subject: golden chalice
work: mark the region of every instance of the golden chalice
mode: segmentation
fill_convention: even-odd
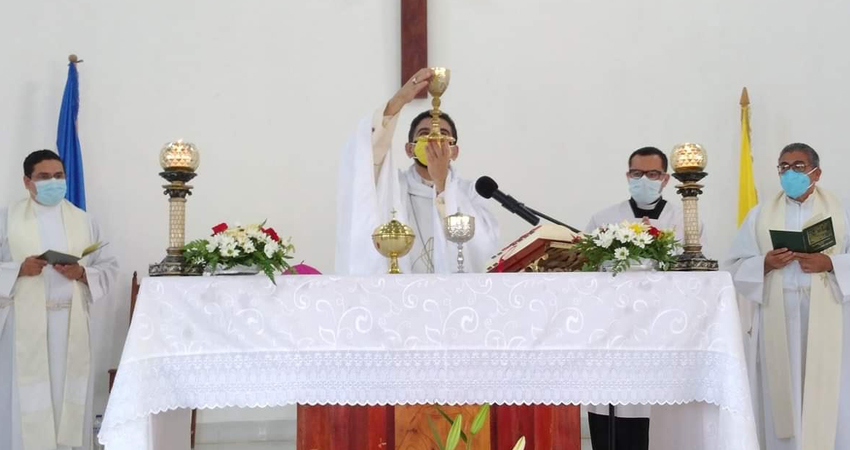
[[[414,243],[415,235],[412,229],[408,226],[403,224],[395,218],[395,211],[393,211],[393,217],[391,221],[376,228],[372,235],[372,239],[376,249],[380,253],[384,256],[390,259],[390,265],[389,274],[398,274],[402,273],[399,268],[398,259],[408,254]]]
[[[442,135],[440,124],[440,113],[441,97],[447,89],[450,81],[450,70],[443,67],[433,67],[431,70],[433,74],[430,80],[428,88],[429,92],[432,96],[431,124],[429,133],[427,137],[428,141],[436,141],[440,142],[448,140],[451,145],[455,139]]]

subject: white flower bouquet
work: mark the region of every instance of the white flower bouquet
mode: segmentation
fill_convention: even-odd
[[[603,264],[610,261],[613,265],[612,270],[615,274],[626,270],[634,263],[638,263],[642,260],[651,260],[657,262],[659,270],[668,270],[675,261],[676,251],[680,248],[680,244],[676,239],[673,230],[662,230],[644,223],[633,223],[625,221],[619,224],[613,224],[598,228],[589,234],[582,235],[574,240],[574,248],[588,260],[581,269],[587,271],[598,271]]]
[[[289,239],[281,240],[273,228],[263,228],[265,224],[229,227],[225,222],[212,228],[213,233],[210,238],[192,241],[183,248],[184,256],[189,264],[200,266],[213,272],[219,267],[227,269],[237,266],[244,266],[255,267],[265,273],[274,284],[275,274],[293,270],[287,260],[292,258],[294,247]]]

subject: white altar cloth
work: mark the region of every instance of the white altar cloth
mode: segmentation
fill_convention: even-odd
[[[712,448],[756,450],[757,444],[734,287],[728,273],[675,273],[633,272],[613,276],[601,273],[540,274],[399,275],[376,277],[280,276],[275,287],[266,277],[213,277],[145,278],[99,437],[109,450],[151,449],[151,418],[158,413],[181,408],[260,407],[296,404],[404,404],[423,403],[476,404],[484,402],[499,404],[630,404],[677,405],[694,402],[716,410],[701,426]]]

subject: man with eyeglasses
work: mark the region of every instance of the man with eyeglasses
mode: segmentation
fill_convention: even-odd
[[[370,237],[375,228],[391,219],[393,209],[398,220],[412,228],[416,236],[411,252],[399,261],[403,273],[449,273],[457,270],[456,247],[446,240],[443,224],[446,215],[458,212],[475,217],[475,236],[463,246],[466,263],[472,272],[483,271],[488,260],[497,250],[498,228],[495,218],[487,209],[486,201],[476,193],[473,183],[458,176],[450,164],[459,156],[457,126],[448,114],[441,112],[440,121],[441,134],[450,138],[450,142],[417,142],[418,138],[429,134],[431,122],[430,110],[417,115],[410,124],[404,151],[413,163],[405,170],[394,170],[391,148],[392,138],[401,110],[428,86],[433,71],[426,68],[420,70],[381,108],[372,117],[361,120],[356,134],[344,148],[340,171],[337,202],[336,273],[364,275],[387,273],[387,260],[375,250]]]
[[[0,211],[0,449],[47,448],[70,449],[88,449],[91,438],[91,407],[92,403],[91,350],[89,338],[89,304],[105,296],[114,282],[117,272],[117,263],[100,249],[73,263],[51,265],[39,256],[49,250],[79,257],[85,249],[102,240],[101,232],[86,213],[64,199],[66,190],[64,164],[57,154],[47,149],[31,153],[25,160],[23,181],[29,196]]]
[[[643,147],[633,152],[628,159],[629,168],[626,174],[630,194],[630,198],[601,211],[592,217],[585,231],[591,232],[597,228],[626,221],[641,221],[661,229],[674,229],[679,240],[683,240],[684,224],[682,208],[665,200],[661,193],[670,180],[667,155],[655,147]],[[616,407],[616,448],[628,450],[646,450],[649,446],[650,406],[641,405],[624,405]],[[609,442],[609,422],[607,405],[588,406],[588,414],[593,450],[607,450]]]
[[[753,316],[741,318],[750,322],[749,341],[750,374],[759,422],[766,450],[831,449],[850,450],[850,291],[850,216],[846,207],[835,195],[817,185],[823,175],[818,152],[804,143],[792,143],[781,150],[777,167],[782,191],[762,201],[750,212],[735,238],[727,266],[732,274],[738,294],[753,305]],[[831,217],[836,244],[821,253],[801,253],[773,247],[769,230],[798,230]]]
[[[597,228],[624,221],[642,221],[650,224],[660,229],[668,229],[675,228],[678,238],[682,241],[684,229],[682,209],[677,205],[673,204],[662,198],[662,192],[670,180],[670,176],[667,172],[668,166],[667,156],[661,151],[654,147],[643,147],[633,152],[629,158],[629,168],[626,174],[630,195],[628,200],[618,203],[593,215],[585,231],[590,232]]]

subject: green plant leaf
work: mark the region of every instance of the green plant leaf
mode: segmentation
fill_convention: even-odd
[[[454,425],[454,420],[452,420],[448,414],[438,406],[434,406],[439,413],[450,425]],[[461,430],[460,438],[464,443],[468,443],[468,439],[465,433]]]
[[[524,450],[526,445],[526,441],[525,436],[523,436],[519,438],[512,450]]]
[[[483,427],[487,419],[490,407],[488,403],[481,406],[473,420],[470,427],[470,434],[473,435],[477,434]]]
[[[460,439],[460,436],[462,432],[462,415],[458,414],[455,419],[453,424],[448,434],[446,441],[445,450],[455,450],[456,447]]]
[[[433,436],[433,438],[438,447],[439,450],[445,450],[445,447],[437,429],[436,426],[430,416],[427,417],[428,424]]]

